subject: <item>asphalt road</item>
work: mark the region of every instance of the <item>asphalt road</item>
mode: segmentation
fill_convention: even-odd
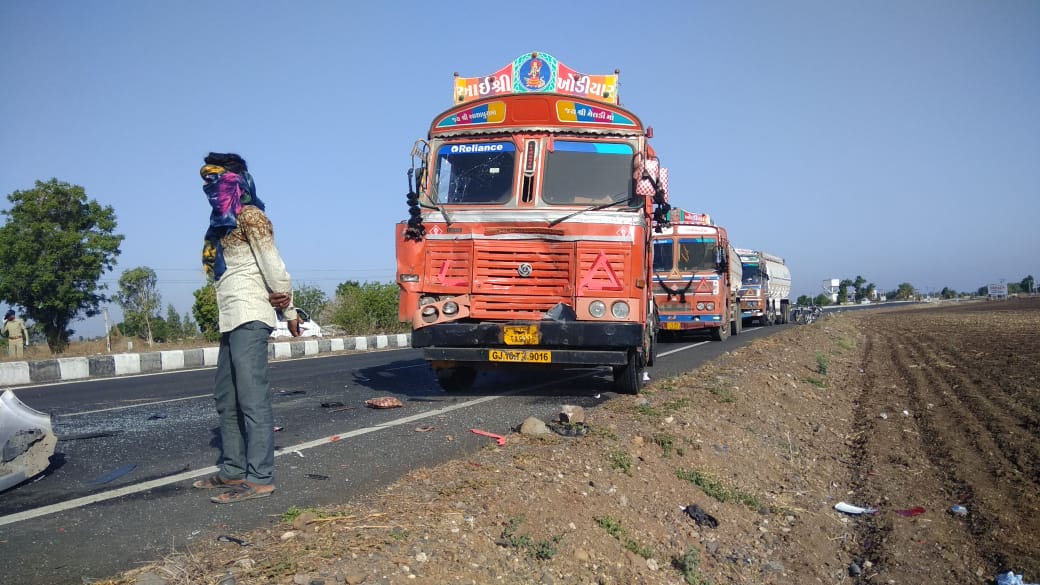
[[[192,541],[235,535],[257,527],[272,526],[288,508],[341,504],[392,482],[414,469],[462,457],[483,447],[491,439],[469,432],[476,429],[506,435],[529,416],[554,419],[563,403],[592,408],[614,397],[609,369],[572,369],[549,371],[512,370],[481,373],[472,392],[447,394],[440,390],[418,350],[404,349],[273,362],[269,374],[274,400],[276,435],[276,492],[272,497],[233,505],[215,505],[207,500],[212,494],[191,488],[191,480],[214,471],[219,451],[219,436],[212,396],[213,368],[189,371],[19,388],[15,394],[28,406],[50,414],[59,441],[50,467],[41,475],[0,495],[0,583],[68,585],[105,577],[186,548]],[[780,327],[750,329],[721,343],[693,337],[659,345],[657,364],[649,370],[651,377],[661,378],[687,370]],[[402,408],[379,410],[364,407],[365,399],[393,395],[406,405]]]

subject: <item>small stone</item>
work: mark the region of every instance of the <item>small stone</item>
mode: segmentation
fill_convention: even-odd
[[[428,555],[424,552],[420,552],[415,555],[415,560],[418,562],[423,563],[428,561]]]
[[[848,571],[850,576],[856,577],[861,575],[862,571],[860,567],[856,562],[852,562],[849,566]]]
[[[585,423],[585,411],[581,406],[573,405],[562,405],[559,417],[560,422],[572,424]]]
[[[646,565],[647,563],[647,568],[652,571],[657,571],[659,568],[658,562],[655,559],[651,558],[646,560]]]
[[[763,566],[763,571],[768,572],[784,572],[784,567],[782,563],[778,561],[773,560],[766,562]]]
[[[283,541],[288,541],[294,539],[297,535],[297,533],[293,531],[288,531],[284,533],[283,533],[280,538]]]
[[[312,512],[302,512],[293,519],[293,527],[297,530],[303,530],[308,525],[317,520],[317,515]]]
[[[366,580],[367,576],[366,574],[351,574],[346,576],[345,580],[348,585],[360,585]]]
[[[576,549],[574,552],[574,558],[580,562],[585,562],[589,561],[589,556],[588,552],[583,549]]]
[[[524,435],[533,436],[548,435],[549,431],[545,423],[539,419],[532,416],[524,420],[520,428],[520,433]]]
[[[235,566],[246,570],[250,570],[254,568],[255,564],[254,560],[250,558],[244,558],[236,561]]]

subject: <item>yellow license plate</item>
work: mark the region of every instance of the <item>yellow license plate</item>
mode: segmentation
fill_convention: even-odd
[[[544,350],[489,350],[489,360],[498,362],[551,363],[551,352]]]
[[[664,325],[664,329],[669,330],[680,330],[681,326],[679,322],[665,322]]]
[[[539,342],[539,336],[538,325],[508,326],[503,326],[504,342],[508,345],[537,345]]]

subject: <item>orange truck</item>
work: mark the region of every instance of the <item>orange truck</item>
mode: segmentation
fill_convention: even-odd
[[[672,208],[667,215],[667,225],[653,235],[654,253],[653,257],[654,287],[657,308],[660,315],[660,330],[663,335],[672,335],[692,331],[709,331],[715,340],[723,341],[731,334],[736,335],[741,332],[742,322],[738,295],[742,279],[742,266],[740,258],[730,243],[725,228],[715,225],[709,215]]]
[[[653,225],[667,213],[667,177],[647,139],[653,136],[634,113],[618,105],[617,74],[585,76],[545,53],[526,53],[491,75],[473,78],[454,76],[454,106],[434,118],[426,139],[415,142],[409,174],[409,218],[396,225],[397,282],[400,288],[399,319],[412,324],[412,347],[420,348],[446,392],[471,388],[479,371],[495,367],[611,366],[616,388],[625,393],[638,393],[647,367],[653,364],[657,322],[651,287]]]

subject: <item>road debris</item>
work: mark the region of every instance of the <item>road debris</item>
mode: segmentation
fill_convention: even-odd
[[[395,397],[386,397],[371,398],[365,401],[366,406],[379,409],[403,407],[403,403]]]
[[[494,434],[483,430],[477,429],[470,429],[470,432],[480,435],[495,439],[500,447],[506,445],[506,438],[500,435]]]

